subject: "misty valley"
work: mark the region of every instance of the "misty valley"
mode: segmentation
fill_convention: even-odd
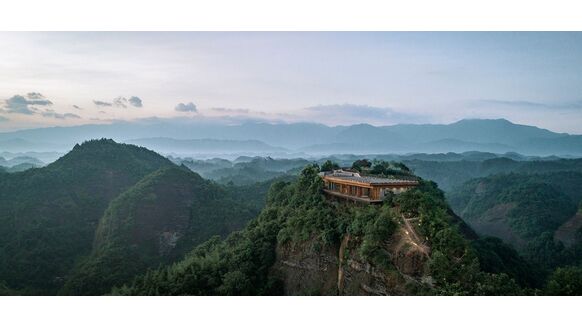
[[[503,120],[465,120],[447,125],[398,125],[382,127],[361,125],[331,127],[315,124],[258,124],[224,125],[162,121],[33,129],[0,133],[0,295],[582,295],[582,136],[556,133]]]

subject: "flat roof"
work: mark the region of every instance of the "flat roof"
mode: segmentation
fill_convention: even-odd
[[[323,178],[327,178],[335,180],[351,181],[353,182],[364,183],[374,185],[414,185],[418,184],[418,181],[414,180],[392,179],[388,178],[384,178],[369,176],[348,175],[344,173],[340,174],[328,174],[323,176]]]

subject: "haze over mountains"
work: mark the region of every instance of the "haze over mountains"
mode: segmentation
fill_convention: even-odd
[[[387,198],[383,206],[357,206],[324,198],[319,174],[328,159],[348,167],[357,154],[316,159],[284,159],[240,157],[236,162],[223,159],[197,160],[162,156],[145,148],[102,139],[84,142],[50,165],[16,173],[0,172],[0,264],[0,295],[45,294],[100,295],[110,293],[126,295],[307,295],[442,295],[581,294],[578,290],[550,289],[561,270],[576,270],[582,263],[582,183],[582,159],[530,159],[511,153],[511,158],[484,152],[404,155],[387,154],[371,159],[374,164],[410,168],[421,181],[419,188]]]
[[[225,236],[241,228],[258,213],[270,183],[253,185],[250,193],[243,187],[219,186],[145,148],[115,143],[110,139],[87,141],[54,162],[44,167],[15,173],[0,173],[0,269],[0,296],[2,285],[6,284],[24,294],[55,294],[71,276],[76,279],[87,275],[87,268],[99,266],[100,270],[91,281],[100,288],[107,287],[106,282],[120,280],[124,273],[117,269],[120,251],[140,251],[145,257],[132,257],[127,270],[157,266],[163,259],[182,256],[193,246],[215,235]],[[79,294],[88,287],[73,280],[68,288]],[[166,252],[165,245],[175,250]],[[120,253],[126,257],[130,253]],[[108,263],[103,269],[102,263]]]
[[[69,151],[75,144],[86,140],[105,137],[145,146],[160,153],[198,157],[254,155],[285,157],[312,156],[336,154],[411,153],[431,153],[477,151],[500,153],[515,152],[527,155],[546,156],[582,156],[582,136],[554,132],[533,126],[520,125],[504,120],[467,119],[450,124],[403,124],[388,126],[374,126],[366,124],[332,127],[320,124],[309,123],[275,124],[250,122],[237,125],[227,125],[220,123],[198,122],[190,120],[179,121],[172,119],[150,119],[131,122],[120,122],[104,125],[88,125],[32,129],[12,132],[0,133],[0,150],[13,152],[34,151]]]

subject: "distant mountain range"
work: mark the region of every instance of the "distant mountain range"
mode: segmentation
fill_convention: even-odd
[[[238,154],[236,153],[247,154],[284,153],[288,151],[284,148],[271,146],[261,141],[253,140],[230,140],[208,139],[176,139],[164,137],[155,137],[153,138],[145,138],[128,140],[127,143],[138,145],[163,153],[186,154],[203,154],[207,155],[224,154]]]
[[[104,125],[89,125],[32,129],[0,134],[0,151],[66,151],[75,144],[90,139],[106,137],[125,142],[140,144],[165,153],[175,152],[192,154],[203,153],[236,153],[240,155],[274,155],[282,157],[291,155],[365,154],[370,153],[433,153],[479,151],[499,153],[514,152],[530,155],[582,156],[582,135],[558,133],[532,126],[515,124],[504,119],[489,120],[479,119],[468,119],[449,124],[424,124],[420,125],[404,124],[389,126],[375,126],[364,124],[331,127],[312,123],[276,124],[260,123],[246,123],[239,125],[225,125],[205,122],[179,121],[171,119],[158,119],[133,122],[120,122]]]
[[[20,156],[9,159],[8,160],[0,156],[0,166],[10,167],[13,166],[23,164],[32,164],[37,167],[45,165],[44,164],[44,163],[36,158],[27,156]]]

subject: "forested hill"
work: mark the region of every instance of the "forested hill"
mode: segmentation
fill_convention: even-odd
[[[110,140],[91,140],[75,147],[72,151],[55,162],[43,168],[31,169],[24,172],[0,175],[0,264],[0,280],[12,288],[36,294],[55,293],[78,257],[90,251],[96,224],[111,200],[146,175],[162,167],[173,165],[170,161],[155,153],[144,148],[116,143]]]
[[[542,174],[505,174],[471,180],[447,195],[451,205],[458,214],[481,235],[495,236],[511,244],[537,268],[547,273],[561,266],[576,265],[582,264],[582,216],[579,208],[582,203],[582,172],[555,172]]]
[[[158,260],[150,251],[152,236],[149,232],[142,235],[149,242],[137,243],[133,239],[128,244],[121,243],[125,231],[151,231],[157,229],[171,246],[178,235],[178,218],[187,218],[188,228],[197,222],[200,234],[195,236],[181,231],[190,243],[184,243],[187,249],[215,234],[225,235],[240,227],[258,212],[268,184],[242,187],[218,187],[184,168],[180,168],[167,159],[145,148],[119,143],[106,139],[88,141],[74,147],[72,151],[48,166],[17,173],[0,173],[0,294],[57,294],[71,276],[73,268],[83,268],[82,264],[92,252],[96,230],[100,227],[98,249],[132,248],[137,244],[140,256],[134,260],[150,264]],[[173,213],[177,215],[169,217],[162,213]]]
[[[450,161],[423,160],[415,159],[402,161],[416,173],[416,174],[424,178],[437,182],[440,188],[447,192],[451,191],[468,181],[475,178],[486,177],[490,175],[506,173],[535,174],[557,172],[578,172],[582,173],[582,159],[524,160],[517,160],[506,157],[500,157],[481,160],[469,160],[465,159]]]
[[[136,275],[144,272],[148,268],[170,263],[181,257],[195,246],[215,235],[225,237],[232,231],[242,229],[250,219],[258,215],[258,209],[234,200],[225,188],[204,179],[184,167],[173,166],[164,168],[152,173],[112,201],[100,221],[97,230],[92,254],[77,267],[65,286],[64,293],[77,295],[84,294],[96,295],[108,292],[113,286],[128,282]]]
[[[571,282],[581,267],[563,267],[582,264],[576,254],[582,254],[582,233],[572,233],[582,215],[576,213],[577,203],[582,197],[582,172],[558,172],[527,178],[515,175],[469,182],[451,202],[472,224],[500,200],[508,204],[506,216],[496,221],[507,223],[520,238],[542,235],[518,250],[530,259],[530,264],[500,239],[480,238],[448,207],[442,192],[435,183],[422,179],[418,188],[389,197],[382,206],[357,205],[325,199],[317,164],[307,165],[298,176],[241,186],[215,184],[145,148],[102,139],[83,143],[52,164],[18,173],[0,173],[0,294],[75,294],[170,295],[183,294],[206,295],[420,295],[503,295],[545,292],[550,294],[577,293]],[[368,174],[391,174],[393,168],[412,176],[405,164],[377,161]],[[535,257],[529,256],[522,249],[536,249]],[[573,241],[566,247],[553,239]],[[330,161],[321,166],[338,167]],[[354,164],[371,163],[361,159]],[[265,166],[276,164],[265,160]]]
[[[213,239],[196,248],[182,261],[167,267],[149,271],[130,284],[113,289],[113,293],[123,295],[384,295],[444,294],[481,295],[499,295],[525,293],[517,282],[526,267],[525,263],[506,246],[494,248],[485,243],[479,245],[482,250],[493,256],[511,261],[511,265],[502,260],[495,273],[485,272],[492,267],[481,266],[475,248],[460,230],[461,223],[447,207],[443,194],[432,182],[422,181],[420,187],[387,200],[383,206],[358,206],[327,200],[322,193],[322,183],[317,166],[307,166],[295,182],[276,182],[271,188],[265,209],[240,232],[234,233],[224,241]],[[504,274],[503,265],[513,268]]]

